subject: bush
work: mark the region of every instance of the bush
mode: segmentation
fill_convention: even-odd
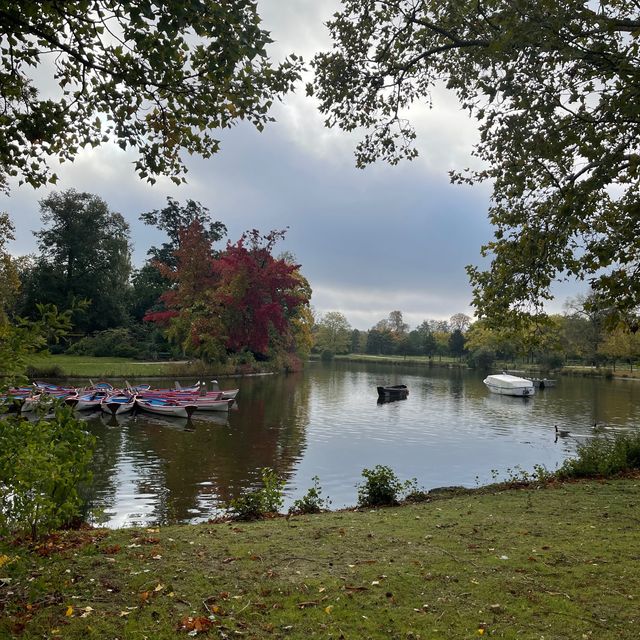
[[[357,486],[358,490],[358,507],[382,506],[398,504],[400,498],[408,493],[416,491],[417,489],[415,480],[401,482],[389,466],[377,465],[372,469],[363,468],[362,475],[365,479],[365,482]]]
[[[28,365],[26,368],[26,375],[28,379],[53,378],[61,378],[65,375],[63,369],[58,365],[48,365],[40,366]]]
[[[322,492],[318,476],[312,477],[313,485],[302,498],[295,500],[292,506],[289,510],[289,513],[298,515],[305,514],[313,514],[328,510],[331,501],[328,497],[324,498],[321,496]]]
[[[50,530],[71,524],[82,513],[83,501],[80,495],[81,485],[91,479],[90,467],[95,439],[84,431],[82,422],[74,417],[72,409],[64,406],[57,406],[52,419],[46,420],[41,418],[33,422],[27,421],[17,416],[0,420],[0,531],[28,530],[34,540],[42,530]]]
[[[334,358],[334,352],[328,349],[324,349],[321,353],[321,361],[324,362],[331,362]]]
[[[469,366],[482,370],[490,370],[494,365],[496,357],[495,351],[482,347],[473,352],[469,357]]]
[[[125,328],[119,328],[115,329],[110,329],[96,333],[94,336],[86,336],[70,347],[66,352],[71,355],[85,355],[97,357],[120,357],[131,358],[137,356],[140,350],[136,344],[135,338],[129,330]]]
[[[283,492],[285,481],[281,480],[273,469],[264,467],[261,471],[262,488],[250,491],[231,501],[225,506],[233,520],[252,520],[261,518],[268,514],[278,513],[284,504]]]
[[[611,438],[599,436],[577,446],[576,457],[566,460],[557,472],[559,479],[593,477],[608,477],[640,469],[640,432],[617,434]]]
[[[561,369],[564,364],[564,358],[562,354],[554,352],[543,355],[539,360],[541,365],[550,370],[557,369]]]

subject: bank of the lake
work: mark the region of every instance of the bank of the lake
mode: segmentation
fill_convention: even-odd
[[[82,378],[123,379],[181,378],[211,376],[217,377],[247,375],[258,373],[277,373],[269,363],[254,363],[250,366],[243,366],[214,364],[208,365],[198,361],[179,360],[155,361],[140,361],[130,358],[108,357],[57,355],[31,355],[28,360],[29,375],[33,378],[77,379]],[[446,357],[368,355],[366,354],[335,355],[335,362],[370,364],[386,364],[396,366],[457,369],[468,370],[468,364],[456,358]],[[569,376],[640,379],[640,369],[622,363],[614,369],[609,367],[594,367],[578,365],[569,365],[551,373],[547,372],[549,376]],[[526,371],[532,375],[538,375],[542,372],[539,367],[525,364],[503,363],[496,363],[494,370],[512,369],[515,367]],[[317,356],[313,356],[311,360],[320,360]]]
[[[422,638],[437,639],[492,637],[525,639],[637,638],[639,578],[637,568],[640,539],[640,478],[560,484],[546,488],[472,492],[464,495],[396,508],[359,512],[347,511],[250,523],[211,524],[61,533],[31,550],[0,540],[0,638],[153,638],[159,640],[197,634],[217,638]]]
[[[632,365],[628,363],[620,363],[615,366],[566,365],[553,371],[544,370],[538,365],[526,363],[497,361],[491,369],[495,371],[508,370],[518,370],[530,375],[541,376],[543,373],[546,377],[565,376],[594,377],[601,378],[640,379],[640,368],[636,365]],[[397,366],[436,368],[456,369],[469,370],[468,364],[459,358],[443,357],[356,354],[334,355],[336,361],[352,363],[370,363],[385,364]]]
[[[28,373],[31,378],[82,379],[92,378],[109,379],[196,378],[207,376],[229,376],[271,372],[268,363],[254,363],[250,366],[238,367],[234,365],[207,365],[199,361],[160,361],[150,362],[138,361],[131,358],[108,357],[76,356],[60,355],[33,355],[28,360]]]

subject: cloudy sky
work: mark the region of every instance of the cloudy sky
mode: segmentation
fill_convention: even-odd
[[[122,213],[131,225],[135,264],[140,266],[150,245],[162,242],[162,234],[138,222],[139,213],[162,207],[169,195],[183,202],[188,198],[198,200],[229,228],[229,239],[235,241],[245,229],[256,228],[265,231],[290,227],[285,241],[277,249],[294,253],[313,289],[312,303],[317,312],[342,311],[354,328],[366,329],[398,308],[412,328],[427,318],[442,319],[459,312],[473,315],[465,265],[480,262],[479,247],[493,235],[486,216],[489,199],[489,186],[454,186],[449,183],[448,169],[468,167],[472,161],[470,153],[477,135],[474,123],[458,110],[455,98],[443,91],[437,92],[432,110],[418,105],[411,116],[418,131],[419,159],[393,167],[378,163],[364,170],[355,169],[353,151],[359,136],[325,128],[313,100],[304,96],[304,84],[273,111],[277,121],[260,133],[244,124],[222,134],[222,151],[212,159],[189,158],[188,184],[178,187],[165,178],[151,186],[139,180],[133,170],[134,155],[111,145],[83,152],[74,163],[56,170],[61,179],[55,190],[71,188],[100,195],[114,211]],[[275,61],[294,51],[309,60],[315,51],[330,48],[324,24],[339,4],[333,0],[259,0],[263,22],[274,38],[271,54]],[[8,197],[0,196],[0,209],[9,212],[16,226],[16,241],[10,249],[18,255],[36,250],[32,231],[41,227],[38,202],[51,190],[14,187]],[[577,288],[567,285],[558,289],[558,310],[566,295],[574,295]]]

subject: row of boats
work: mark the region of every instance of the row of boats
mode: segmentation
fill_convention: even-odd
[[[149,384],[128,385],[123,389],[117,389],[107,382],[90,383],[88,387],[81,388],[61,386],[43,382],[36,382],[31,386],[11,389],[2,398],[2,402],[17,411],[24,413],[35,410],[38,405],[52,399],[56,399],[72,406],[79,411],[101,410],[113,416],[130,412],[135,408],[160,415],[189,418],[197,411],[228,411],[235,401],[239,389],[220,389],[216,380],[212,381],[213,389],[208,390],[206,383],[200,382],[188,387],[183,387],[176,381],[174,389],[164,389],[152,388]]]

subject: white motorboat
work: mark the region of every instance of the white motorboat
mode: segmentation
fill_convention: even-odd
[[[507,374],[488,375],[483,382],[488,387],[491,392],[499,395],[503,395],[523,397],[533,396],[535,392],[535,388],[532,381],[524,378]]]

